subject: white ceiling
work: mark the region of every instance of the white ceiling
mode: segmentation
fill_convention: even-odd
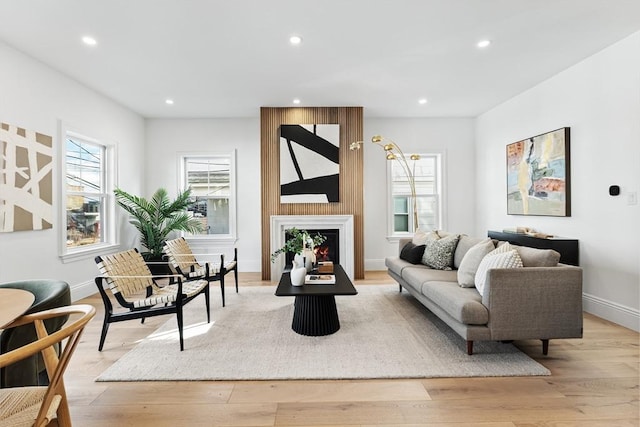
[[[228,0],[0,0],[0,40],[35,58],[146,117],[258,117],[260,106],[289,107],[295,97],[301,100],[300,106],[364,106],[366,117],[472,117],[482,113],[640,29],[640,0]],[[294,33],[303,36],[303,44],[294,48],[287,40]],[[99,41],[96,47],[85,46],[80,39],[89,34]],[[491,47],[480,51],[475,45],[480,39],[492,39]],[[423,96],[429,100],[424,106],[416,102]],[[175,99],[175,105],[165,105],[165,98]]]

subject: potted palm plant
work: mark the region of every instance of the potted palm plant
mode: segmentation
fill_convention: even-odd
[[[114,189],[117,204],[133,217],[131,222],[141,234],[141,243],[147,251],[141,253],[146,261],[161,261],[165,242],[169,234],[174,231],[184,231],[192,233],[202,232],[203,227],[201,222],[187,213],[186,209],[191,203],[191,189],[179,193],[175,200],[171,201],[168,196],[167,189],[159,188],[149,200],[143,197],[133,195],[121,189]]]

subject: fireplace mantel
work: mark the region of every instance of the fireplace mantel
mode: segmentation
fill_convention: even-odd
[[[352,281],[354,277],[354,220],[353,215],[272,215],[270,218],[270,253],[274,252],[285,245],[285,231],[294,227],[300,229],[339,229],[340,264]],[[271,280],[275,282],[279,281],[284,268],[284,259],[280,258],[271,265]]]

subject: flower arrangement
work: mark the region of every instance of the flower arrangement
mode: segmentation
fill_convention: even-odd
[[[290,237],[286,241],[284,246],[271,254],[271,262],[274,262],[280,254],[288,252],[301,255],[305,249],[313,250],[314,247],[322,243],[326,240],[326,237],[318,233],[314,236],[312,236],[305,230],[299,230],[296,228],[285,230]]]

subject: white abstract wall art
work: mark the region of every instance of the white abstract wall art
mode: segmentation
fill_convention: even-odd
[[[0,123],[0,232],[6,232],[51,229],[53,225],[53,170],[52,137],[47,135],[5,123]]]
[[[326,203],[339,202],[339,124],[296,124],[296,125],[280,125],[280,181],[281,203]]]

